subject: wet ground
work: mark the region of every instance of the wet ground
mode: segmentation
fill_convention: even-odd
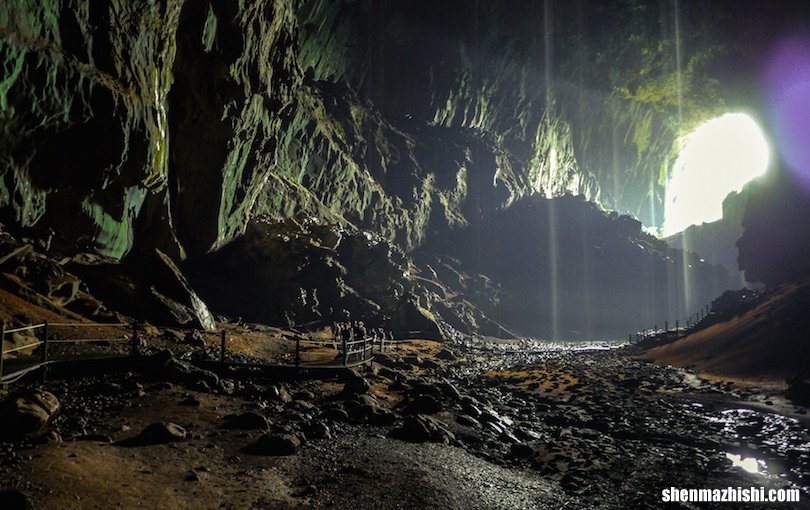
[[[707,381],[685,370],[659,366],[634,359],[633,353],[599,344],[599,349],[541,349],[527,345],[477,346],[473,351],[457,344],[448,351],[434,342],[414,342],[377,357],[374,366],[347,379],[293,381],[249,380],[224,372],[213,388],[188,378],[179,381],[166,374],[131,373],[50,383],[47,388],[59,398],[63,409],[54,421],[50,444],[32,440],[0,446],[0,473],[4,488],[21,490],[35,508],[530,508],[662,508],[661,491],[670,487],[687,488],[763,487],[800,489],[802,501],[773,508],[810,507],[810,436],[806,411],[775,395],[747,387]],[[126,448],[115,442],[132,438],[151,423],[169,421],[183,426],[188,436],[176,442]],[[267,433],[297,436],[302,443],[290,456],[258,455],[248,449]],[[266,416],[267,423],[255,428],[231,429],[228,420],[243,412]],[[718,508],[758,508],[763,505],[714,504]]]

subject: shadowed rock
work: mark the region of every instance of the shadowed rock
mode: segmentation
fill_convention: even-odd
[[[453,434],[446,429],[437,421],[429,417],[421,415],[406,416],[402,426],[391,431],[390,436],[403,441],[415,443],[434,442],[448,442],[454,438]]]
[[[168,380],[177,383],[188,385],[196,385],[201,382],[211,388],[216,388],[220,386],[220,378],[212,372],[201,369],[188,362],[174,358],[173,353],[167,349],[154,355],[151,360],[150,364],[153,368],[150,375],[155,379]]]
[[[300,439],[294,435],[290,434],[264,434],[254,443],[245,448],[245,452],[254,455],[279,456],[294,455],[301,444]]]
[[[0,493],[0,508],[7,510],[27,510],[31,508],[27,498],[24,494],[17,490],[2,490]]]
[[[171,422],[159,422],[147,426],[141,433],[134,437],[117,442],[117,446],[133,447],[163,444],[181,441],[187,438],[187,432],[183,427]]]
[[[224,428],[242,430],[267,430],[269,427],[269,423],[266,417],[254,412],[247,412],[237,415],[230,415],[225,418],[227,421],[223,426]]]
[[[405,407],[403,411],[406,414],[434,414],[440,412],[442,409],[442,404],[431,395],[419,395],[409,402]]]
[[[20,439],[25,436],[42,430],[59,410],[61,405],[55,396],[47,391],[22,389],[13,393],[0,404],[0,440],[13,440]]]
[[[353,371],[348,371],[346,376],[344,376],[344,392],[348,394],[359,394],[366,393],[370,388],[369,383],[360,375]]]

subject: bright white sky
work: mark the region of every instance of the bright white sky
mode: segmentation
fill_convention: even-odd
[[[665,211],[664,236],[671,236],[694,224],[716,221],[722,217],[722,202],[731,191],[740,191],[747,182],[765,173],[769,160],[769,148],[760,128],[748,115],[740,113],[729,113],[704,123],[684,138],[681,150],[673,168],[673,173],[667,188]]]

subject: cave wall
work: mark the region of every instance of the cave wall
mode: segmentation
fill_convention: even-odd
[[[251,216],[315,216],[379,232],[410,250],[435,233],[465,225],[529,195],[555,196],[570,191],[655,224],[659,217],[662,192],[677,130],[672,120],[674,110],[673,18],[666,6],[641,3],[551,2],[524,4],[473,2],[365,2],[301,0],[123,2],[116,0],[14,0],[0,5],[0,58],[5,69],[0,94],[2,179],[0,213],[5,224],[52,228],[63,237],[115,258],[157,247],[177,259],[218,249],[243,232]],[[685,8],[682,91],[688,118],[704,116],[723,102],[704,71],[717,51],[717,43],[694,25],[701,9]]]
[[[90,249],[119,259],[135,247],[160,247],[176,258],[217,248],[243,232],[256,199],[274,167],[274,149],[300,78],[294,51],[294,17],[290,2],[164,1],[151,2],[54,0],[39,2],[17,0],[0,5],[0,56],[5,70],[0,93],[1,158],[3,162],[0,197],[3,221],[9,225],[51,227],[64,239],[81,242],[77,249]]]
[[[637,216],[648,226],[662,223],[663,188],[674,156],[676,137],[724,107],[724,93],[711,71],[729,56],[720,34],[707,25],[728,17],[722,5],[716,10],[695,2],[684,2],[677,14],[680,29],[676,40],[676,13],[671,2],[482,2],[448,1],[438,9],[434,2],[344,2],[305,0],[297,7],[301,62],[317,79],[347,83],[370,99],[393,122],[408,118],[447,128],[467,128],[497,138],[519,164],[527,191],[550,197],[568,193],[580,194],[608,207]],[[681,53],[680,65],[674,55]]]

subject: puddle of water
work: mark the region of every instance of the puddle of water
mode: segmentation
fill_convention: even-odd
[[[751,474],[765,474],[766,465],[765,461],[750,457],[743,457],[740,455],[730,453],[726,453],[726,458],[730,460],[735,467],[738,467]]]

